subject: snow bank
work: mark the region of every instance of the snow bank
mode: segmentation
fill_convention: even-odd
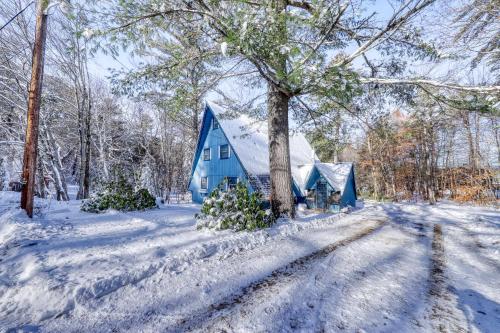
[[[0,324],[0,330],[62,332],[136,331],[153,332],[175,330],[184,319],[193,317],[232,294],[244,291],[246,286],[268,276],[275,270],[331,244],[340,242],[383,220],[385,225],[366,237],[349,243],[306,267],[300,273],[279,280],[244,306],[245,315],[233,310],[223,312],[234,329],[244,331],[281,330],[324,331],[369,331],[428,332],[441,323],[430,316],[428,309],[443,308],[443,323],[453,320],[461,327],[470,323],[472,331],[493,331],[500,321],[499,313],[500,295],[498,254],[500,250],[500,215],[498,210],[444,203],[433,206],[422,204],[374,204],[367,201],[365,208],[348,215],[308,215],[304,212],[295,220],[279,220],[272,228],[251,232],[197,230],[194,216],[200,205],[162,205],[160,209],[134,213],[110,212],[101,215],[79,212],[79,202],[53,203],[32,221],[21,211],[12,207],[17,205],[16,194],[0,195]],[[445,298],[437,298],[428,292],[432,231],[436,223],[443,227],[447,285]]]
[[[8,208],[19,203],[18,193],[3,194],[0,204],[0,327],[21,328],[27,325],[40,325],[44,320],[60,317],[79,307],[88,305],[127,286],[135,285],[154,276],[177,275],[193,265],[198,265],[211,258],[222,260],[241,252],[253,249],[272,241],[292,235],[306,229],[320,227],[341,218],[343,215],[325,216],[317,221],[314,216],[304,217],[294,221],[281,220],[271,228],[254,232],[244,232],[197,230],[194,215],[199,209],[199,205],[168,205],[156,210],[134,213],[110,212],[103,214],[90,214],[79,211],[80,202],[74,201],[67,203],[52,202],[50,206],[45,202],[38,202],[45,207],[43,213],[32,220],[20,209]]]
[[[216,257],[219,261],[230,257],[237,253],[250,250],[280,238],[285,238],[304,230],[322,227],[342,218],[346,214],[338,214],[306,222],[301,220],[288,220],[282,219],[272,228],[251,232],[214,231],[210,230],[201,230],[198,232],[216,240],[200,243],[172,253],[159,262],[145,266],[140,270],[132,272],[126,272],[121,275],[111,276],[100,280],[90,285],[79,288],[76,293],[76,302],[82,302],[91,298],[98,298],[108,294],[128,284],[134,284],[159,272],[174,274],[178,274],[182,272],[190,266],[202,262],[211,257]],[[165,254],[160,251],[160,255]]]

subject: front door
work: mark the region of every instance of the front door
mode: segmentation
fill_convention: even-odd
[[[327,208],[327,197],[328,199],[327,192],[327,183],[324,181],[321,181],[321,180],[317,182],[316,187],[316,207],[320,209],[326,210]]]

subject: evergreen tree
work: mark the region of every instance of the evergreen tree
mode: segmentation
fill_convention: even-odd
[[[267,96],[269,131],[269,150],[271,185],[271,203],[274,214],[294,215],[290,161],[289,132],[288,120],[290,101],[301,97],[319,96],[345,105],[360,91],[361,84],[403,84],[432,85],[450,89],[462,89],[462,87],[429,80],[416,79],[402,69],[405,64],[403,59],[409,57],[416,59],[436,59],[438,53],[432,44],[423,38],[421,29],[413,23],[416,16],[427,7],[433,4],[435,0],[409,0],[398,4],[389,16],[369,11],[371,2],[363,0],[344,2],[333,0],[315,0],[311,1],[289,0],[224,1],[220,0],[166,1],[153,0],[135,1],[111,1],[98,1],[99,6],[109,9],[105,14],[106,18],[94,22],[109,22],[95,28],[107,38],[108,46],[115,51],[119,48],[118,41],[128,45],[133,44],[137,50],[146,50],[148,46],[166,40],[173,40],[181,33],[194,30],[204,45],[204,59],[196,60],[203,62],[218,60],[225,70],[220,76],[226,76],[231,72],[256,76],[267,85]],[[500,88],[467,87],[471,91],[498,91]],[[377,61],[371,60],[369,54],[376,54]],[[166,54],[175,59],[175,50]],[[353,65],[358,58],[363,65]],[[114,18],[110,24],[109,16]],[[188,50],[190,46],[180,50]]]

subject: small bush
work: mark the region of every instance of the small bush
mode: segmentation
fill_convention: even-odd
[[[141,189],[134,191],[132,186],[122,177],[118,181],[109,183],[100,191],[87,200],[82,203],[81,210],[87,212],[97,213],[105,211],[109,209],[115,209],[121,211],[132,211],[143,210],[157,207],[155,197],[151,195],[147,189]]]
[[[247,186],[243,183],[238,183],[235,188],[229,189],[226,193],[217,188],[204,201],[200,214],[196,214],[197,224],[198,229],[205,228],[213,228],[218,230],[227,229],[232,229],[237,231],[248,230],[253,230],[268,227],[274,223],[275,219],[270,210],[266,210],[262,208],[262,201],[261,194],[257,192],[249,193]]]

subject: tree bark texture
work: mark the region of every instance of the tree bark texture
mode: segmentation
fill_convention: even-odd
[[[290,157],[289,135],[288,112],[288,107],[289,97],[283,93],[271,84],[268,85],[268,113],[270,174],[271,188],[270,198],[272,211],[276,216],[285,215],[290,217],[294,217],[294,202],[292,190],[292,183]]]
[[[79,107],[79,124],[80,146],[80,157],[79,180],[79,190],[77,194],[77,199],[88,199],[90,192],[90,172],[91,144],[91,110],[92,106],[91,102],[90,79],[88,74],[87,61],[86,55],[81,56],[78,52],[78,63],[80,70],[81,81],[79,85],[80,91],[78,89],[78,84],[76,88],[76,94]]]
[[[60,154],[60,148],[57,143],[49,127],[43,127],[46,137],[46,145],[47,155],[52,173],[54,184],[56,191],[56,197],[58,201],[69,201],[67,186],[63,171],[63,167]]]
[[[292,187],[292,178],[290,160],[289,131],[288,114],[290,95],[288,95],[272,82],[268,82],[267,102],[268,106],[268,127],[269,143],[270,175],[271,190],[270,196],[271,208],[275,216],[285,215],[293,218],[295,214]],[[279,43],[283,45],[287,43],[287,30],[286,21],[278,17],[285,11],[288,4],[288,0],[272,0],[271,6],[277,19],[277,36]],[[287,76],[287,56],[279,54],[273,59],[272,64],[276,72],[283,76]]]
[[[39,126],[39,110],[40,110],[43,75],[45,44],[47,32],[47,16],[44,12],[47,6],[47,1],[39,1],[37,12],[35,39],[32,61],[32,71],[29,92],[27,121],[23,167],[22,180],[24,184],[21,196],[21,208],[25,209],[29,217],[33,217],[33,207],[36,169],[37,165],[38,138]]]

